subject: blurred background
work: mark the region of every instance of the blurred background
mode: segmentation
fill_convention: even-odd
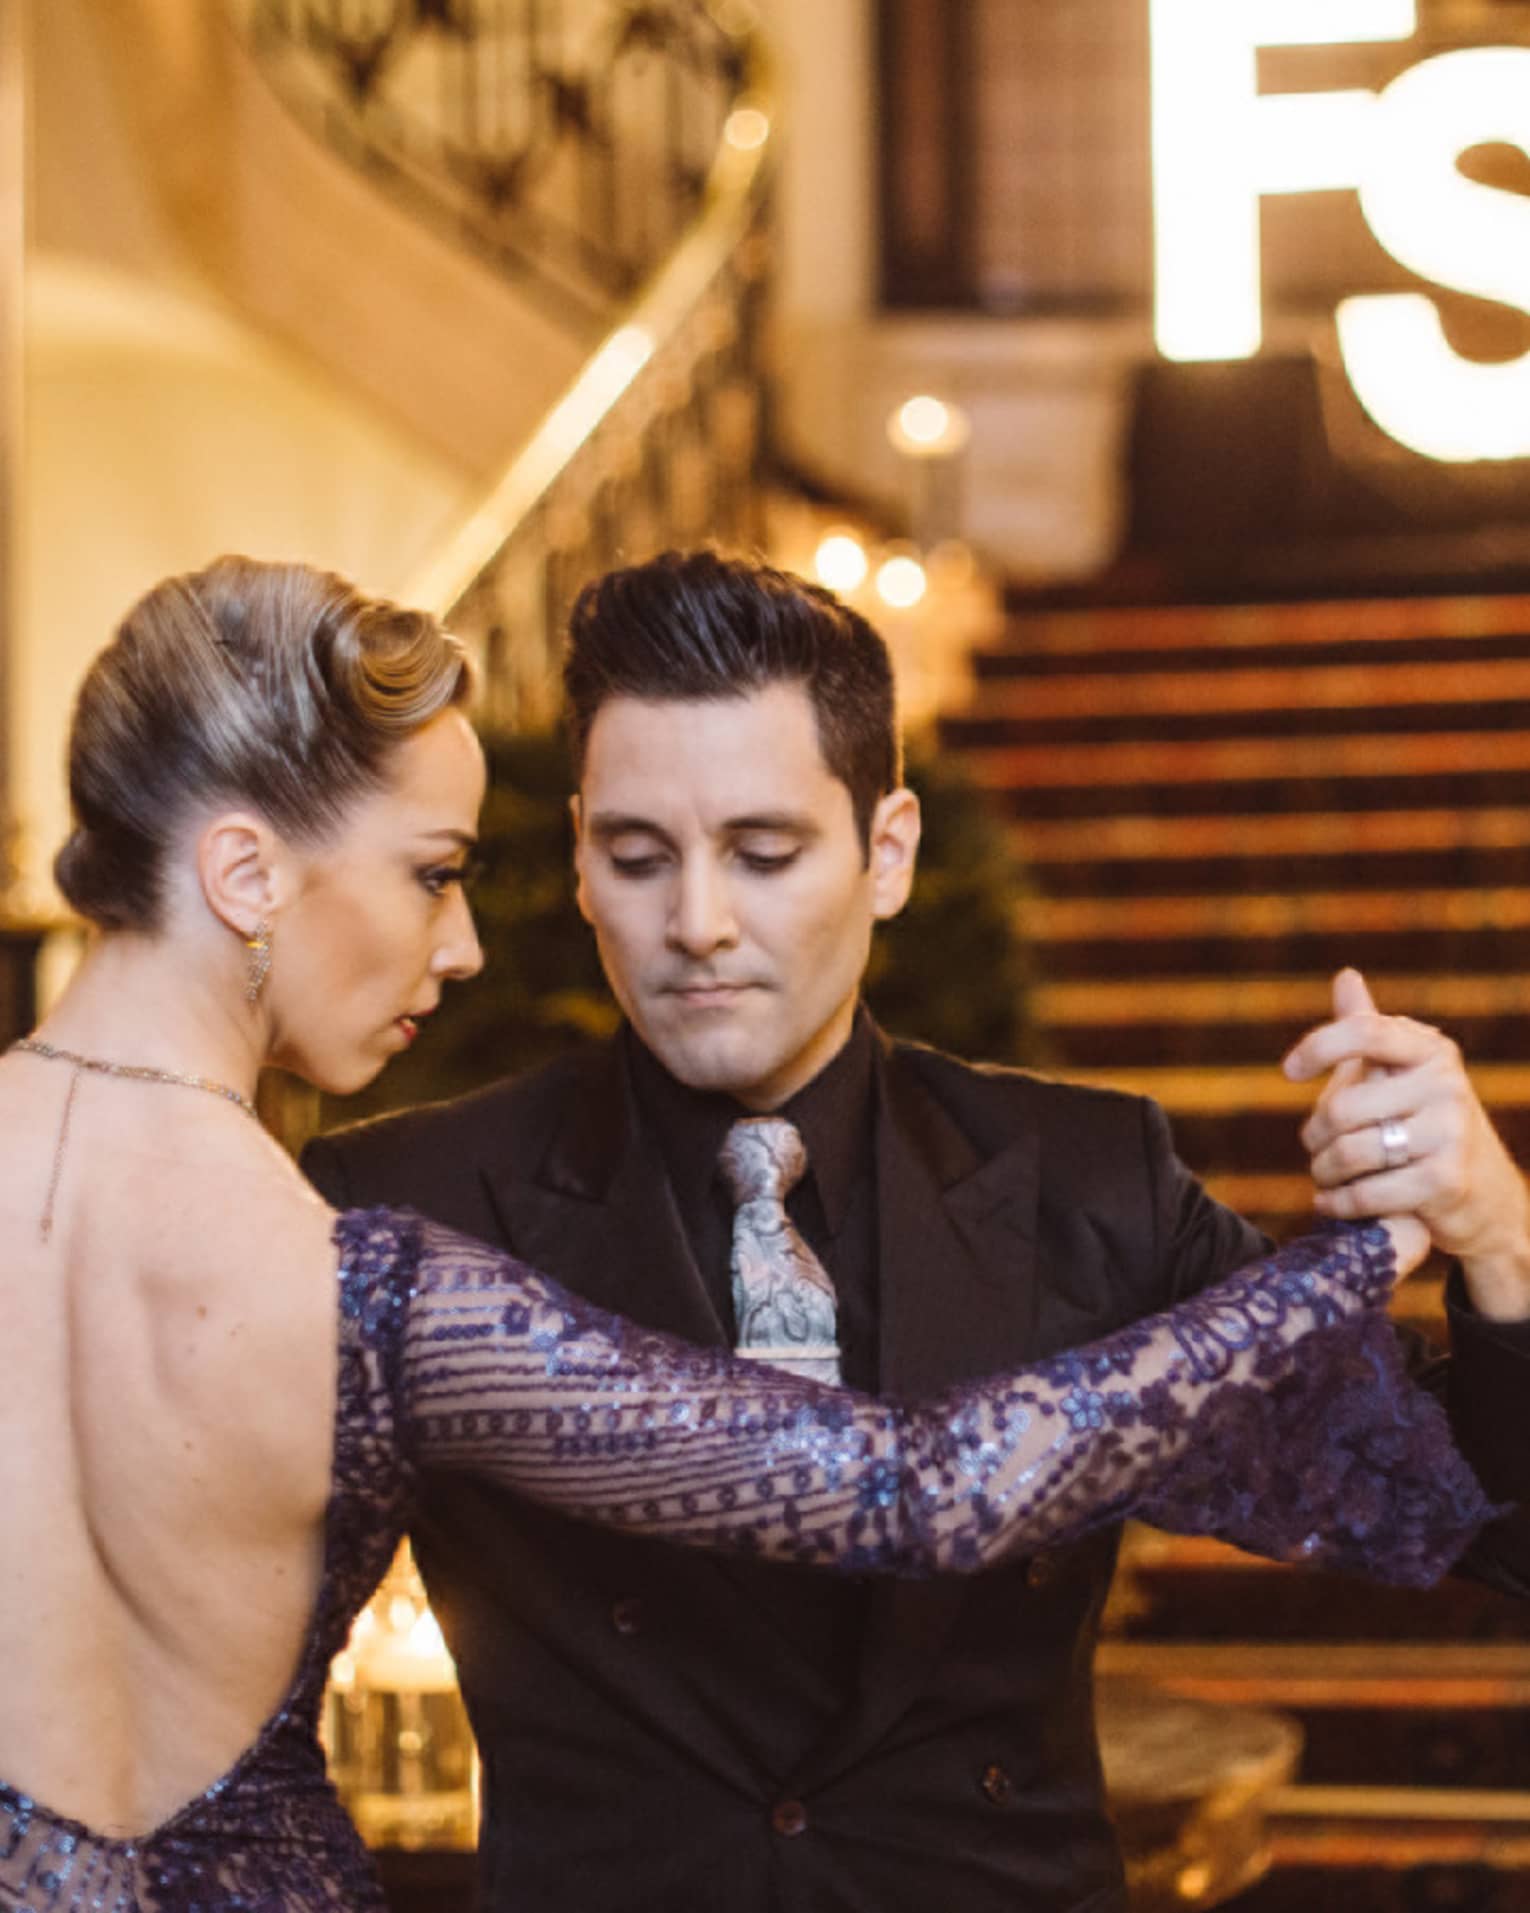
[[[554,677],[558,633],[578,585],[608,565],[707,540],[766,553],[850,596],[893,644],[930,837],[915,908],[884,939],[870,993],[888,1026],[958,1050],[1154,1093],[1213,1191],[1280,1234],[1306,1209],[1296,1096],[1275,1067],[1287,1042],[1324,1014],[1330,970],[1358,961],[1383,1004],[1450,1029],[1520,1161],[1530,1161],[1530,733],[1530,0],[383,0],[0,0],[0,1042],[26,1029],[79,947],[47,875],[67,818],[60,759],[73,685],[124,609],[153,580],[228,550],[313,561],[448,616],[479,657],[495,779],[486,832],[496,865],[480,901],[491,967],[366,1104],[325,1111],[278,1083],[266,1113],[287,1138],[361,1108],[449,1093],[609,1027],[614,1014],[570,904]],[[1251,1563],[1222,1548],[1140,1534],[1129,1548],[1105,1648],[1107,1757],[1140,1905],[1498,1913],[1530,1907],[1530,1643],[1522,1610],[1466,1585],[1405,1597]],[[404,1560],[338,1670],[329,1723],[336,1773],[386,1857],[397,1905],[460,1905],[473,1821],[472,1757],[440,1637]],[[1438,1325],[1439,1275],[1425,1273],[1398,1300],[1407,1318]]]

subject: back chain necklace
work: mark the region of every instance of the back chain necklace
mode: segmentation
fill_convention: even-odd
[[[255,1104],[238,1089],[206,1077],[145,1065],[123,1064],[65,1049],[38,1038],[22,1038],[10,1045],[11,1052],[22,1052],[70,1065],[73,1071],[64,1107],[40,1228],[41,1239],[46,1242],[52,1234],[55,1207],[74,1101],[81,1072],[88,1072],[130,1081],[155,1083],[198,1090],[235,1104],[253,1119],[259,1120]]]

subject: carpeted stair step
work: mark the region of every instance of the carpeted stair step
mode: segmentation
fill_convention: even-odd
[[[1128,755],[1092,765],[1099,777],[1087,782],[1090,764],[1082,759],[1067,765],[1072,778],[1026,784],[1005,781],[1003,765],[983,761],[1005,753],[979,753],[953,752],[991,793],[995,806],[1018,826],[1114,819],[1143,814],[1198,821],[1219,811],[1226,816],[1327,814],[1358,817],[1370,814],[1519,808],[1530,785],[1523,768],[1483,766],[1459,743],[1446,768],[1431,770],[1403,761],[1392,769],[1351,764],[1342,774],[1321,773],[1305,760],[1298,767],[1287,744],[1284,774],[1278,761],[1240,772],[1230,763],[1225,775],[1166,781],[1136,776]]]
[[[1426,730],[1442,728],[1507,729],[1522,725],[1530,702],[1530,658],[1473,663],[1453,658],[1426,665],[1300,667],[1285,659],[1278,668],[1208,672],[1204,669],[1125,675],[1074,671],[1033,682],[987,682],[969,710],[944,717],[943,734],[952,744],[980,746],[1023,741],[1032,734],[1049,741],[1231,735],[1255,735]]]
[[[1028,610],[1018,601],[1012,605],[1008,647],[1035,653],[1085,654],[1202,649],[1213,662],[1247,653],[1251,647],[1283,648],[1371,643],[1478,643],[1492,639],[1525,640],[1530,632],[1530,597],[1511,594],[1470,596],[1305,600],[1234,605],[1103,605],[1065,610]]]
[[[1108,1641],[1095,1660],[1099,1675],[1133,1680],[1178,1697],[1234,1706],[1274,1709],[1298,1721],[1304,1733],[1301,1785],[1514,1788],[1530,1763],[1530,1641],[1403,1640],[1377,1637],[1375,1621],[1364,1620],[1367,1639]]]
[[[1321,972],[1303,976],[1177,975],[1169,978],[1133,977],[1043,982],[1033,992],[1032,1009],[1049,1033],[1051,1055],[1071,1067],[1114,1068],[1122,1066],[1264,1064],[1277,1060],[1304,1031],[1330,1014],[1330,977]],[[1398,974],[1377,970],[1368,977],[1376,1000],[1391,1013],[1411,1016],[1443,1028],[1471,1055],[1530,1053],[1530,974],[1520,970],[1502,975]]]
[[[1136,896],[1196,894],[1306,892],[1347,888],[1530,887],[1530,810],[1457,809],[1170,815],[1151,813],[1017,822],[1012,829],[1013,848],[1037,891],[1048,896]]]
[[[1492,888],[1251,894],[1029,897],[1016,904],[1017,923],[1036,951],[1041,976],[1080,984],[1084,979],[1155,978],[1212,974],[1235,976],[1323,974],[1352,961],[1367,969],[1399,968],[1431,974],[1515,974],[1525,958],[1525,932],[1530,926],[1530,891],[1515,887]]]
[[[1277,792],[1288,783],[1302,785],[1497,777],[1518,779],[1521,800],[1530,768],[1530,731],[1512,728],[1502,731],[1429,730],[1415,734],[1383,734],[1351,729],[1337,735],[1310,735],[1299,740],[1255,735],[1163,741],[1147,736],[1138,741],[962,746],[960,755],[970,775],[985,789],[1010,794],[1107,788],[1121,793],[1159,786],[1215,790],[1215,803],[1202,802],[1202,810],[1227,805],[1227,790],[1255,783]],[[1300,800],[1289,808],[1311,808]],[[1288,808],[1279,803],[1254,808]]]
[[[973,676],[982,686],[1043,681],[1085,670],[1100,678],[1180,672],[1201,672],[1209,679],[1246,670],[1328,665],[1366,669],[1457,662],[1518,661],[1530,656],[1530,623],[1521,630],[1502,634],[1397,638],[1356,638],[1334,633],[1318,641],[1297,643],[1276,639],[1218,649],[1206,644],[1165,641],[1112,648],[1099,644],[1074,646],[1036,644],[1026,626],[996,643],[974,650],[969,658]]]

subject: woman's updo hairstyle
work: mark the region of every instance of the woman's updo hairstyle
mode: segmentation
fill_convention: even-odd
[[[158,584],[128,613],[111,643],[93,662],[77,697],[69,744],[69,785],[75,828],[54,863],[57,885],[76,912],[103,928],[151,931],[161,926],[167,850],[182,823],[202,807],[247,804],[291,840],[313,843],[338,825],[350,803],[384,785],[392,750],[444,709],[467,701],[471,676],[464,649],[432,616],[362,595],[342,578],[304,565],[261,562],[234,556]]]

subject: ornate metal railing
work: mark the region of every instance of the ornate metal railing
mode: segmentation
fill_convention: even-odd
[[[696,216],[727,117],[741,89],[749,45],[737,15],[691,0],[325,0],[231,0],[264,67],[289,106],[349,158],[554,306],[560,319],[595,327],[667,257]]]
[[[667,546],[713,539],[741,546],[763,542],[759,492],[763,308],[768,246],[748,164],[756,156],[745,149],[723,156],[713,203],[700,225],[604,342],[459,534],[413,579],[404,596],[445,616],[477,653],[483,681],[482,720],[491,728],[521,728],[549,722],[556,706],[557,651],[570,603],[583,582],[613,564],[637,560]]]
[[[556,643],[576,589],[598,570],[670,545],[707,539],[759,543],[764,310],[769,253],[765,222],[776,98],[766,50],[741,0],[239,0],[255,50],[291,99],[306,86],[306,116],[373,175],[423,185],[505,264],[526,270],[550,234],[564,289],[582,274],[581,315],[606,299],[604,338],[469,519],[401,594],[446,616],[479,654],[485,723],[510,729],[547,721],[553,710]],[[657,116],[620,107],[639,81]],[[503,74],[507,101],[491,105],[494,74]],[[452,62],[472,64],[470,82]]]

